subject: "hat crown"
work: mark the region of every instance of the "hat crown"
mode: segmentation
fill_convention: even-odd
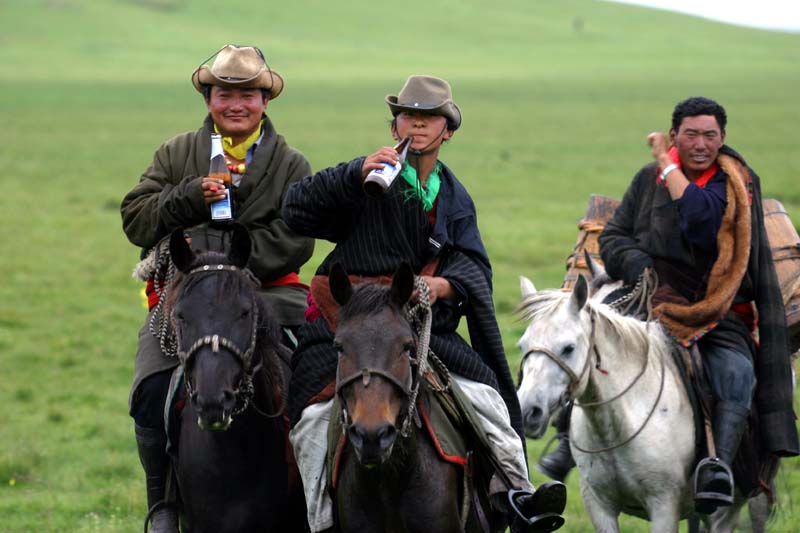
[[[452,91],[450,85],[445,80],[431,76],[410,76],[396,98],[399,105],[424,108],[433,108],[452,100]]]
[[[218,54],[210,70],[213,75],[222,79],[235,80],[251,79],[257,76],[267,68],[263,55],[254,47],[239,47],[235,45],[227,45]]]

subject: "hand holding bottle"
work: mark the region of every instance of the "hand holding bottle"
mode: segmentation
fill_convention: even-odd
[[[201,188],[206,205],[210,205],[211,203],[223,200],[226,198],[226,188],[223,180],[206,176],[201,178]]]

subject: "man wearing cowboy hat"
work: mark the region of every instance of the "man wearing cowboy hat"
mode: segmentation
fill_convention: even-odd
[[[268,66],[261,51],[255,47],[227,45],[213,55],[213,65],[203,64],[191,74],[192,85],[203,95],[208,114],[198,130],[177,135],[162,145],[134,188],[123,199],[121,206],[123,228],[129,240],[142,248],[143,260],[137,268],[137,276],[146,281],[150,312],[140,333],[130,403],[140,458],[146,475],[149,508],[165,499],[165,485],[169,464],[163,420],[164,407],[171,374],[178,361],[174,354],[165,354],[161,347],[170,344],[157,336],[166,318],[160,316],[162,293],[160,289],[169,277],[170,266],[163,243],[175,228],[186,228],[195,248],[224,250],[227,243],[224,231],[210,225],[210,203],[226,198],[225,184],[208,177],[212,133],[222,135],[226,159],[233,179],[230,192],[236,221],[248,228],[253,244],[248,266],[263,284],[261,295],[273,308],[288,341],[294,338],[290,330],[302,324],[308,289],[299,283],[298,270],[313,254],[313,239],[300,236],[287,227],[281,216],[283,194],[289,183],[310,174],[310,166],[303,154],[288,145],[265,113],[266,105],[281,94],[284,84],[282,77]],[[177,532],[177,515],[172,507],[160,507],[153,515],[153,532]]]
[[[402,263],[409,262],[430,288],[433,317],[430,347],[447,367],[473,406],[499,473],[490,490],[502,501],[510,489],[524,489],[528,494],[521,499],[524,514],[514,521],[513,531],[550,531],[561,526],[566,493],[564,485],[554,481],[535,490],[528,479],[519,403],[504,352],[492,302],[491,266],[478,229],[474,204],[467,190],[438,156],[442,143],[451,139],[463,120],[460,109],[453,100],[449,83],[433,76],[410,76],[398,95],[385,97],[392,115],[391,132],[396,141],[412,137],[408,156],[399,175],[379,199],[366,195],[362,185],[370,171],[400,162],[396,149],[386,146],[372,154],[321,171],[289,186],[284,205],[285,223],[300,234],[329,240],[337,244],[320,266],[311,286],[310,322],[300,329],[298,348],[294,355],[289,409],[293,427],[290,436],[304,483],[311,531],[322,531],[333,526],[332,502],[326,488],[325,460],[333,383],[337,366],[337,352],[332,342],[338,307],[333,306],[327,279],[331,268],[337,262],[350,274],[366,277],[391,276]],[[467,318],[472,346],[461,338],[456,330],[462,317]]]

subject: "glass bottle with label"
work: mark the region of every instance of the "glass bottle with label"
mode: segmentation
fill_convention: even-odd
[[[230,172],[228,168],[224,153],[221,134],[211,134],[211,157],[208,177],[221,180],[225,185],[226,198],[215,202],[211,203],[210,207],[212,220],[221,221],[228,221],[233,220],[233,213],[231,193],[232,191],[232,180]]]
[[[405,161],[409,148],[414,138],[410,136],[401,141],[393,147],[398,154],[398,162],[394,165],[387,163],[383,163],[381,167],[370,172],[365,179],[363,183],[363,188],[366,194],[376,198],[381,196],[391,185],[400,172]]]

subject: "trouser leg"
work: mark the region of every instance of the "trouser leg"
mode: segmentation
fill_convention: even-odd
[[[728,347],[708,343],[700,348],[712,391],[717,400],[712,419],[712,430],[715,443],[716,457],[702,461],[696,470],[696,491],[695,504],[697,511],[705,514],[732,503],[734,481],[730,466],[735,458],[743,433],[746,428],[755,384],[755,378],[752,362],[747,355]]]
[[[490,386],[456,375],[450,374],[471,403],[478,417],[478,422],[486,436],[491,452],[511,483],[510,487],[503,481],[494,478],[490,488],[492,492],[505,492],[511,489],[533,490],[533,486],[529,479],[526,459],[521,440],[519,436],[510,424],[510,418],[504,401],[498,392]]]
[[[167,439],[163,423],[163,412],[168,390],[171,371],[163,371],[144,379],[134,394],[131,414],[135,422],[134,426],[139,457],[145,473],[148,509],[153,510],[154,506],[159,505],[152,515],[151,533],[177,533],[178,529],[177,512],[173,506],[166,505],[166,486],[171,467],[171,460],[166,451]]]
[[[550,531],[560,528],[564,521],[561,516],[566,502],[566,487],[559,481],[548,482],[535,489],[529,479],[526,458],[521,439],[511,425],[508,410],[500,394],[490,386],[455,375],[451,375],[465,396],[471,403],[477,415],[477,422],[486,436],[497,467],[502,469],[504,475],[493,477],[489,489],[495,501],[502,501],[506,508],[510,507],[512,533],[523,533],[545,531]]]
[[[308,520],[312,533],[322,531],[333,526],[333,502],[327,490],[327,468],[326,464],[328,443],[328,429],[330,422],[331,410],[334,399],[312,405],[304,409],[300,419],[289,434],[302,480],[306,501]]]

